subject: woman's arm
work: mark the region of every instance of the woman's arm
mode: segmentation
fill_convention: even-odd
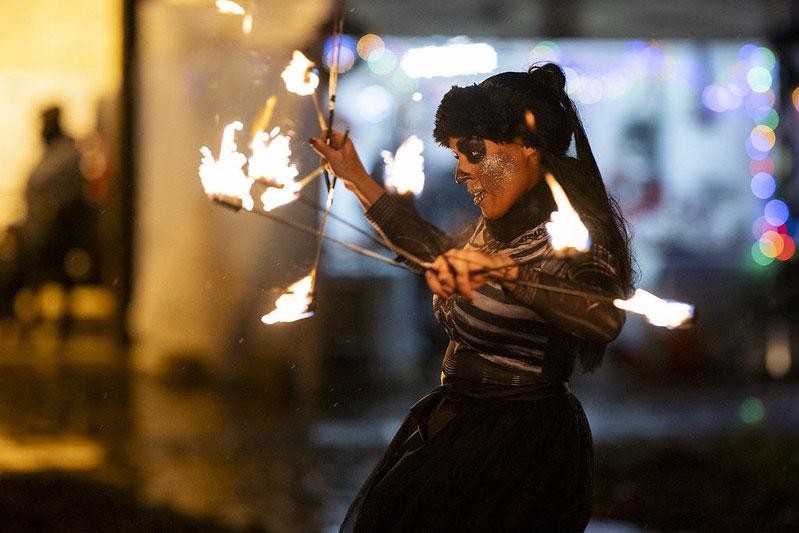
[[[555,327],[582,339],[607,344],[618,336],[625,321],[624,311],[615,307],[606,297],[623,297],[612,270],[597,251],[590,253],[572,269],[572,280],[544,272],[532,265],[518,264],[509,257],[497,254],[486,255],[472,250],[452,249],[436,259],[432,268],[426,274],[427,283],[435,293],[446,299],[458,292],[471,301],[473,297],[473,291],[490,278],[501,280],[505,291],[516,300],[532,309],[544,319]],[[529,284],[539,284],[567,290],[600,295],[604,298],[593,298],[589,296],[568,294],[533,287]]]
[[[336,176],[344,181],[346,187],[355,194],[364,210],[366,218],[381,234],[400,257],[406,252],[424,261],[429,262],[456,244],[452,238],[424,220],[415,212],[408,209],[395,198],[387,194],[383,188],[373,180],[365,170],[350,139],[344,139],[344,135],[334,130],[331,136],[331,145],[327,145],[320,139],[311,139],[310,142],[315,151],[325,158]],[[414,263],[405,261],[412,268],[420,273],[424,270]]]

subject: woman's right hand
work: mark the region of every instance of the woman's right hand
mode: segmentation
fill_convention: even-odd
[[[314,150],[325,159],[330,169],[335,176],[343,181],[348,189],[354,192],[366,209],[380,197],[384,192],[383,188],[374,181],[366,171],[361,162],[351,139],[347,138],[345,143],[344,134],[332,129],[331,136],[331,142],[328,146],[324,140],[327,132],[323,131],[320,138],[311,138],[309,142]]]

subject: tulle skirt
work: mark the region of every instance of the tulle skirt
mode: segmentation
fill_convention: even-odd
[[[593,458],[591,434],[583,409],[575,397],[565,391],[528,401],[470,397],[443,386],[434,390],[414,405],[380,461],[364,484],[350,508],[341,529],[345,532],[439,531],[584,531],[590,517],[593,482]]]

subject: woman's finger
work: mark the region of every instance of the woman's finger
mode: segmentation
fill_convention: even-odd
[[[446,255],[447,261],[455,273],[455,282],[457,290],[466,298],[471,301],[473,297],[472,289],[470,281],[470,271],[469,264],[460,253],[448,253]]]
[[[444,292],[447,293],[447,297],[451,296],[455,290],[456,284],[450,266],[444,256],[438,256],[434,261],[432,267],[436,274],[438,282]]]
[[[441,297],[447,299],[450,295],[443,288],[439,282],[437,275],[433,270],[429,270],[425,272],[425,278],[428,285],[433,293]]]

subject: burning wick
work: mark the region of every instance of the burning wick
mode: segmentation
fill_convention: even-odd
[[[280,322],[292,322],[312,316],[313,312],[309,310],[312,300],[311,293],[312,275],[309,275],[289,286],[286,292],[275,301],[276,309],[261,318],[261,320],[264,324],[271,325]]]
[[[388,151],[381,151],[385,164],[385,184],[388,189],[393,190],[400,194],[412,193],[416,196],[420,195],[423,189],[425,177],[423,169],[424,159],[421,154],[424,147],[423,142],[413,134],[399,146],[395,155]]]
[[[572,207],[563,189],[551,173],[547,173],[545,177],[557,205],[557,210],[552,212],[551,221],[546,223],[546,229],[549,235],[552,246],[556,252],[562,255],[568,255],[574,253],[587,251],[590,247],[591,241],[587,228],[582,223],[578,214]]]
[[[203,156],[199,171],[200,178],[205,192],[210,198],[231,206],[235,208],[243,208],[251,212],[254,205],[250,190],[254,181],[245,174],[242,168],[247,159],[245,155],[238,152],[234,139],[235,131],[241,130],[243,126],[241,122],[235,121],[225,127],[218,160],[214,158],[209,148],[203,145],[200,150]]]
[[[316,109],[320,127],[323,131],[327,128],[321,108],[315,94],[315,90],[319,84],[319,77],[311,70],[315,64],[309,60],[299,51],[295,50],[292,58],[288,66],[284,70],[281,75],[285,83],[287,90],[299,95],[310,95],[314,103]]]
[[[244,15],[245,11],[242,6],[235,2],[231,0],[216,0],[216,7],[220,13],[240,15]]]
[[[648,322],[656,326],[674,329],[688,324],[694,318],[694,306],[686,303],[662,299],[642,289],[636,289],[632,297],[626,300],[618,299],[612,300],[615,306],[622,309],[644,315]]]

